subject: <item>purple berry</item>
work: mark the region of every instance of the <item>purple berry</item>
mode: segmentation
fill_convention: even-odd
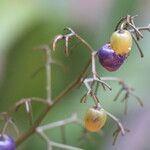
[[[9,136],[5,134],[1,135],[3,134],[0,134],[0,150],[15,150],[16,148],[16,146],[14,140]]]
[[[113,49],[111,49],[110,44],[106,43],[108,44],[106,44],[99,49],[97,54],[98,54],[99,61],[104,68],[109,71],[116,71],[123,63],[126,58],[126,55],[120,56],[122,55],[117,55],[119,54],[115,53]]]

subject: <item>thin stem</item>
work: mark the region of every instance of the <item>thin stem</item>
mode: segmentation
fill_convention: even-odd
[[[115,26],[115,30],[116,32],[119,28],[121,23],[125,21],[126,19],[126,17],[122,17],[124,18],[121,18],[117,24],[116,28]]]
[[[116,145],[115,144],[117,140],[117,138],[120,132],[120,128],[119,128],[113,133],[113,137],[114,137],[112,145]]]
[[[18,146],[25,140],[30,136],[35,133],[36,128],[37,128],[42,121],[49,111],[51,107],[51,105],[49,105],[45,108],[47,109],[44,109],[44,110],[39,116],[32,126],[27,130],[29,131],[27,131],[20,136],[16,141],[16,146]]]
[[[116,81],[121,83],[125,83],[124,82],[121,78],[113,77],[101,77],[101,80],[108,81]]]
[[[150,31],[150,23],[148,26],[140,27],[136,27],[136,28],[135,30],[135,25],[133,19],[134,18],[138,15],[133,16],[129,16],[128,14],[128,16],[121,18],[117,25],[115,29],[115,31],[119,29],[121,25],[122,26],[125,26],[122,28],[126,28],[128,24],[129,25],[134,29],[129,29],[130,32],[134,32],[135,34],[135,31],[139,32],[140,31],[144,31],[145,30]],[[132,26],[133,23],[134,26]]]
[[[28,114],[30,111],[29,101],[25,101],[25,107]]]
[[[94,91],[95,95],[97,95],[98,89],[99,88],[98,81],[95,86],[95,93]],[[102,85],[103,85],[103,84],[102,83]]]
[[[18,138],[19,135],[19,130],[15,123],[10,119],[9,122],[12,126],[14,129]]]
[[[91,59],[89,59],[86,65],[85,66],[85,67],[77,79],[71,84],[70,83],[70,87],[69,85],[67,89],[66,89],[59,95],[54,99],[54,103],[52,105],[48,105],[47,103],[47,106],[39,116],[32,126],[23,134],[16,140],[16,145],[19,146],[20,144],[34,133],[35,133],[35,131],[36,129],[43,120],[47,114],[57,103],[61,101],[64,96],[65,96],[77,86],[80,82],[82,78],[85,74],[88,68],[91,63]]]
[[[147,26],[142,27],[138,27],[136,28],[140,31],[149,31],[150,33],[150,24]],[[130,32],[134,32],[134,30],[130,30]]]
[[[125,91],[126,92],[124,97],[123,97],[122,101],[125,102],[125,112],[127,112],[127,105],[129,96],[131,95],[136,98],[136,99],[140,105],[142,107],[143,107],[143,103],[141,99],[134,93],[134,89],[126,84],[122,79],[115,77],[102,77],[102,80],[107,80],[108,82],[108,80],[112,81],[116,81],[120,83],[122,87],[118,92],[115,98],[114,97],[114,101],[115,99],[116,101],[122,92],[123,91]]]
[[[96,76],[95,80],[92,76],[92,78],[86,78],[84,81],[84,83],[88,91],[89,92],[87,92],[89,96],[92,90],[90,85],[88,84],[93,82],[96,81],[100,83],[103,84],[110,90],[111,90],[111,88],[108,84],[101,80],[99,80]]]
[[[128,92],[133,96],[134,96],[139,103],[142,108],[144,105],[141,99],[139,98],[141,97],[139,97],[132,92]]]
[[[50,64],[51,60],[51,54],[50,49],[46,49],[47,60],[46,65],[46,78],[47,82],[46,80],[47,85],[46,89],[47,93],[46,91],[47,95],[47,101],[51,104],[52,104],[51,93],[51,62]]]
[[[2,130],[2,134],[1,132],[2,135],[5,134],[6,131],[8,127],[8,125],[11,125],[14,129],[16,133],[17,137],[19,135],[19,131],[17,127],[13,121],[12,122],[11,118],[6,118],[6,121]]]
[[[140,40],[140,37],[138,31],[139,33],[140,32],[137,27],[136,27],[138,32],[136,32],[136,29],[134,33],[135,33],[137,40]],[[133,17],[131,17],[130,21],[133,26],[137,26],[135,24],[133,20]]]
[[[25,101],[25,106],[29,119],[29,124],[32,125],[33,121],[33,116],[32,109],[32,105],[30,100],[26,100],[28,101]]]
[[[126,18],[127,24],[128,25],[132,28],[133,28],[133,29],[135,32],[137,36],[137,37],[142,38],[143,38],[143,36],[139,31],[135,25],[133,19],[134,18],[129,15],[127,15],[127,20]]]
[[[121,88],[116,95],[113,101],[116,101],[122,92],[123,90],[123,88]]]
[[[72,146],[67,145],[58,143],[51,141],[50,140],[51,145],[55,147],[56,147],[67,150],[82,150],[84,149],[74,147]]]
[[[77,114],[73,114],[72,116],[66,119],[62,120],[52,123],[42,126],[38,127],[37,128],[36,130],[39,135],[47,142],[49,148],[50,147],[52,150],[52,147],[58,147],[62,149],[77,150],[81,150],[80,148],[76,148],[65,144],[62,144],[51,141],[48,137],[44,132],[45,130],[58,127],[62,127],[61,128],[68,124],[73,123],[79,123],[78,119]]]
[[[119,120],[119,119],[115,117],[115,116],[110,113],[106,111],[107,115],[112,118],[115,122],[117,122],[118,125],[121,131],[122,135],[125,135],[125,130],[122,124]]]
[[[81,44],[83,42],[79,41],[69,49],[71,50],[75,48]]]
[[[48,149],[48,150],[52,150],[52,146],[50,141],[46,134],[42,131],[38,129],[36,129],[37,134],[40,135],[41,138],[45,141],[46,141]]]
[[[92,91],[93,88],[92,83],[93,85],[95,81],[99,82],[103,85],[104,85],[109,89],[111,90],[111,87],[106,83],[99,78],[96,71],[95,57],[97,53],[98,52],[93,52],[91,53],[92,65],[92,77],[90,78],[85,78],[84,81],[83,81],[87,89],[88,90],[87,95],[90,95]],[[91,84],[92,85],[89,84],[90,82]]]
[[[55,64],[62,68],[62,69],[65,73],[66,70],[65,65],[58,61],[51,59],[51,62],[50,60],[49,65]],[[33,71],[33,75],[32,73],[31,78],[33,78],[41,71],[46,68],[46,65],[44,65],[40,66],[37,70],[36,69],[34,73]]]
[[[96,105],[100,102],[99,101],[95,94],[94,88],[94,84],[99,82],[100,84],[101,82],[102,86],[106,86],[110,91],[111,89],[111,87],[106,83],[102,80],[101,79],[98,75],[96,71],[96,68],[95,57],[97,53],[98,52],[93,51],[95,52],[91,52],[92,67],[91,72],[92,70],[92,77],[86,78],[83,80],[83,82],[85,86],[87,89],[87,93],[82,97],[81,102],[84,102],[85,104],[87,97],[87,96],[91,96],[93,99],[96,106],[98,106]],[[97,85],[98,87],[98,84]]]
[[[79,38],[79,42],[80,41],[87,47],[90,52],[93,52],[94,51],[92,47],[89,45],[91,44],[89,44],[82,38],[71,29],[72,28],[66,27],[68,28],[64,28],[66,29],[75,35],[78,40]]]
[[[112,88],[105,82],[104,81],[97,78],[97,79],[94,80],[97,81],[104,85],[106,87],[110,90],[112,90]]]
[[[48,150],[52,150],[54,146],[55,147],[56,147],[67,150],[82,150],[84,149],[77,148],[72,146],[59,143],[51,141],[44,132],[40,131],[37,130],[37,132],[41,137],[42,139],[46,141],[48,146]]]
[[[82,38],[78,35],[76,33],[76,37],[81,41],[82,41],[82,43],[91,51],[89,52],[93,52],[94,51],[92,47]]]
[[[39,46],[38,48],[44,50],[46,53],[46,90],[47,98],[46,99],[49,104],[52,104],[51,93],[51,60],[52,62],[51,54],[51,50],[48,45],[41,45],[43,46]],[[39,71],[43,68],[40,68],[40,70],[37,70]],[[35,72],[37,73],[39,72]]]
[[[45,65],[40,66],[37,70],[35,70],[31,76],[31,78],[33,78],[41,71],[45,68]]]
[[[97,52],[92,52],[92,70],[93,78],[97,78],[96,75],[96,69],[95,60],[95,56]]]
[[[7,128],[9,123],[9,119],[7,120],[6,121],[3,128],[1,135],[2,133],[2,135],[5,134]]]
[[[64,126],[71,123],[76,122],[78,122],[77,114],[73,114],[72,116],[63,120],[60,120],[56,122],[51,123],[38,127],[39,129],[43,131],[46,130],[58,127]]]
[[[18,108],[26,103],[26,101],[30,101],[37,102],[41,103],[47,106],[48,104],[49,106],[49,103],[43,99],[35,97],[30,97],[32,98],[24,98],[18,101],[12,106],[9,108],[8,113],[9,114],[11,115],[14,111],[15,113]]]

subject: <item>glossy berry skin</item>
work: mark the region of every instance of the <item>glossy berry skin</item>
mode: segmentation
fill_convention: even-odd
[[[131,49],[132,45],[132,37],[130,32],[126,30],[119,30],[115,31],[112,35],[110,39],[110,43],[111,47],[117,54],[122,55],[128,54]]]
[[[15,150],[16,148],[16,146],[14,140],[9,136],[5,134],[1,135],[3,134],[0,134],[0,150]]]
[[[113,72],[111,71],[115,71],[119,69],[122,64],[123,64],[125,59],[126,59],[126,55],[120,56],[122,55],[119,55],[115,52],[113,51],[115,50],[111,49],[110,44],[106,44],[104,45],[98,50],[97,55],[98,55],[99,61],[103,67],[107,70]]]
[[[107,117],[107,115],[104,109],[101,109],[99,110],[95,108],[89,108],[86,113],[84,119],[84,126],[88,131],[92,132],[96,132],[100,130],[105,124]]]

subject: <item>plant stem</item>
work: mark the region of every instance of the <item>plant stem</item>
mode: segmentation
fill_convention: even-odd
[[[47,83],[46,89],[47,93],[46,91],[47,95],[47,101],[51,104],[52,104],[51,93],[51,53],[50,49],[46,49],[47,62],[46,63],[46,81],[47,79],[46,83]]]
[[[49,105],[47,105],[47,106],[43,111],[40,116],[39,116],[31,127],[23,134],[16,140],[16,146],[18,146],[29,137],[33,134],[35,133],[36,129],[40,124],[43,120],[47,114],[57,103],[61,101],[64,96],[65,96],[77,86],[80,82],[82,78],[85,74],[87,70],[91,63],[91,59],[89,59],[83,70],[77,79],[65,90],[59,95],[55,98],[53,104]]]
[[[92,47],[83,39],[79,36],[80,35],[75,34],[78,39],[88,48],[90,52],[93,52],[94,51]]]

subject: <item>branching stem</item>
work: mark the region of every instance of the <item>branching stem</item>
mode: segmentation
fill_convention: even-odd
[[[41,114],[36,120],[30,128],[16,140],[16,145],[18,146],[25,140],[33,134],[35,133],[36,129],[40,124],[43,120],[47,114],[56,104],[62,100],[64,96],[65,96],[70,92],[77,86],[80,84],[82,78],[86,72],[91,62],[91,59],[89,59],[83,70],[76,80],[71,84],[70,83],[70,87],[69,85],[68,88],[63,91],[63,92],[54,99],[54,101],[52,105],[47,105],[47,106],[43,111]]]
[[[38,127],[37,126],[36,132],[47,142],[48,148],[52,150],[53,147],[57,147],[62,149],[71,150],[82,150],[82,149],[74,147],[69,145],[58,143],[51,141],[48,137],[44,132],[46,130],[58,127],[64,127],[64,126],[69,124],[72,123],[79,123],[80,125],[80,122],[77,116],[77,114],[73,114],[72,116],[63,120],[57,121],[58,122],[49,123],[49,124]]]

